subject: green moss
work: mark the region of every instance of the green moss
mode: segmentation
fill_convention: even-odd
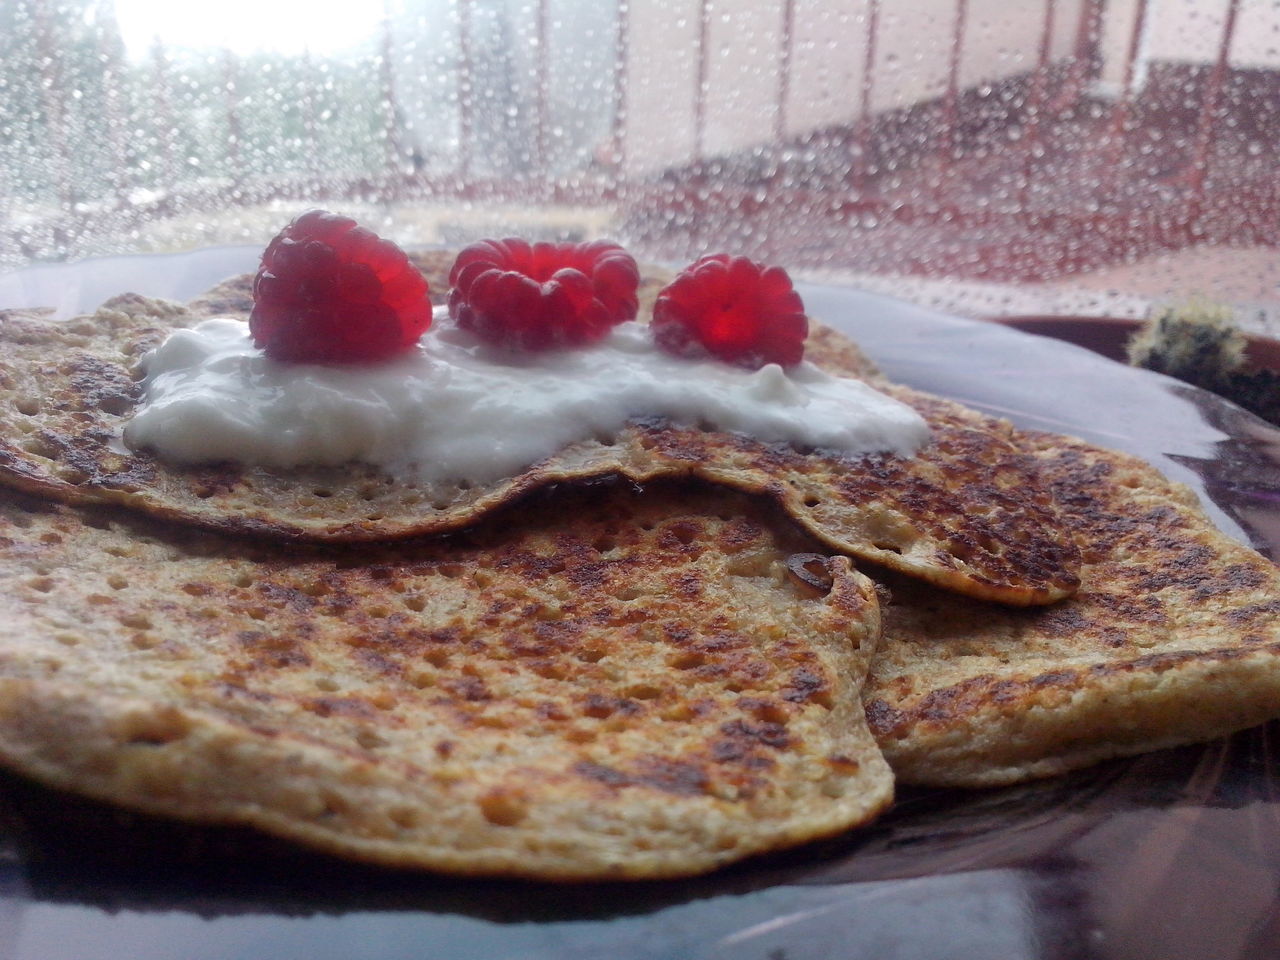
[[[1248,341],[1235,323],[1232,311],[1227,307],[1201,302],[1193,302],[1185,305],[1166,307],[1153,313],[1129,346],[1130,364],[1165,374],[1218,394],[1271,422],[1280,425],[1280,375],[1270,370],[1246,370],[1245,350]]]

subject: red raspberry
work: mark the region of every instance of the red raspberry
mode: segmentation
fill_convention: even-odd
[[[354,220],[314,209],[293,220],[267,246],[253,286],[254,305],[249,322],[252,339],[271,359],[299,363],[359,363],[386,359],[412,347],[432,323],[427,282],[396,245],[359,226]]]
[[[517,238],[480,241],[462,250],[450,273],[449,311],[460,327],[471,331],[486,341],[507,348],[531,351],[588,344],[602,339],[614,325],[636,317],[639,271],[634,259],[616,244],[600,241],[581,244],[528,243]]]
[[[659,292],[651,325],[656,344],[670,354],[695,358],[714,357],[728,363],[756,370],[771,362],[790,367],[802,361],[808,324],[802,302],[784,269],[765,266],[745,258],[716,254],[701,258],[679,274],[674,281]]]

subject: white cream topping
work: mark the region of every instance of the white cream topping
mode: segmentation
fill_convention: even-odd
[[[296,365],[272,361],[253,345],[245,322],[215,318],[175,333],[145,358],[144,402],[123,433],[129,448],[154,450],[160,458],[185,464],[229,460],[279,467],[364,461],[395,471],[413,471],[424,478],[485,482],[509,476],[575,442],[594,438],[611,441],[629,419],[658,416],[680,423],[742,433],[763,441],[826,449],[853,457],[881,451],[909,457],[929,439],[928,426],[915,411],[856,380],[832,377],[806,361],[786,371],[774,364],[753,372],[715,362],[674,358],[655,348],[646,325],[621,324],[602,342],[589,348],[514,355],[490,347],[439,314],[417,348],[390,362],[358,366]]]

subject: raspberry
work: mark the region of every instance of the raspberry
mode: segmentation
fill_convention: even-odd
[[[267,246],[253,286],[254,305],[249,322],[252,340],[274,360],[298,363],[357,363],[384,360],[412,347],[432,323],[427,283],[398,247],[345,217],[314,209],[292,221]]]
[[[808,326],[803,304],[787,273],[779,267],[768,267],[745,258],[716,254],[703,257],[681,272],[674,281],[659,292],[651,326],[656,344],[670,354],[695,358],[714,357],[725,362],[756,370],[771,362],[790,367],[802,361]]]
[[[480,241],[462,250],[450,272],[449,314],[463,327],[487,342],[511,349],[533,351],[588,344],[602,339],[614,325],[636,317],[639,271],[634,259],[616,244],[600,241],[582,244],[528,243],[516,238]]]

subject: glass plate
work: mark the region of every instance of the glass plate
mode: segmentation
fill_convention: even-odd
[[[1280,952],[1280,792],[1272,746],[1280,727],[1272,723],[1224,740],[1105,764],[1065,777],[1006,789],[976,792],[907,791],[889,814],[867,829],[690,881],[566,886],[424,877],[350,866],[231,830],[199,830],[122,814],[5,779],[0,805],[0,956],[21,960],[115,960],[265,958],[586,960],[828,960],[832,958],[1252,958]],[[836,287],[803,286],[809,311],[856,338],[890,376],[1032,427],[1067,433],[1139,455],[1199,492],[1223,530],[1280,559],[1280,432],[1212,395],[1053,340],[941,315],[891,299]],[[228,247],[175,255],[115,258],[35,268],[0,278],[0,306],[52,305],[70,316],[123,289],[182,299],[256,263],[258,248]]]

